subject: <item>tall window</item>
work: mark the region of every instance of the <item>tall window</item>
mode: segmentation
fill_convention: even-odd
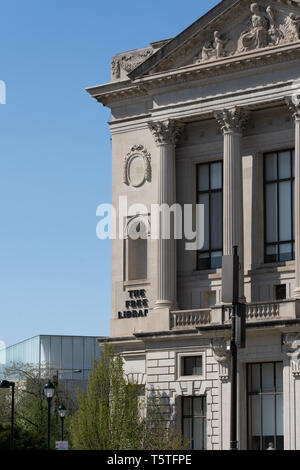
[[[223,234],[223,195],[222,191],[223,183],[223,177],[222,162],[217,162],[207,163],[197,165],[197,202],[204,205],[205,220],[204,221],[204,247],[198,252],[197,259],[197,270],[220,268],[222,265]]]
[[[128,232],[127,245],[127,280],[130,281],[143,280],[147,279],[147,228],[145,224],[141,221],[137,220],[129,226]]]
[[[294,242],[295,238],[294,231],[294,177],[295,179],[294,150],[288,151],[269,153],[264,155],[264,182],[265,204],[265,263],[273,262],[286,261],[295,259],[295,251]]]
[[[184,440],[189,443],[189,450],[206,450],[206,400],[204,396],[199,397],[183,397],[182,408],[182,416],[183,432]]]
[[[284,444],[283,421],[283,362],[268,362],[262,363],[248,364],[248,374],[247,372],[248,383],[248,450],[266,450],[270,448],[279,450],[283,450]]]

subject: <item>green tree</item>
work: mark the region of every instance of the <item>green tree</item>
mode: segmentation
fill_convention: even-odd
[[[79,450],[126,450],[155,449],[185,449],[181,436],[176,433],[173,426],[169,421],[169,413],[166,413],[160,396],[152,393],[148,399],[146,405],[141,404],[139,389],[139,385],[128,381],[124,378],[123,361],[121,356],[115,354],[112,347],[106,344],[98,362],[95,361],[93,370],[90,374],[86,394],[79,394],[78,409],[73,417],[71,430],[73,447]]]
[[[15,423],[16,427],[15,438],[15,447],[19,449],[22,441],[24,446],[27,442],[30,449],[42,449],[46,448],[47,425],[47,404],[44,394],[44,385],[53,374],[53,369],[37,368],[31,365],[17,364],[13,364],[4,371],[5,378],[9,380],[14,380],[16,384],[15,391]],[[57,412],[60,403],[64,403],[68,410],[68,414],[65,420],[65,434],[64,438],[67,440],[71,437],[69,432],[70,426],[71,414],[74,413],[76,407],[74,399],[71,392],[64,387],[62,383],[58,382],[52,402],[51,427],[51,448],[54,448],[54,442],[60,439],[60,419]],[[11,411],[11,390],[0,390],[0,421],[3,426],[1,432],[5,442],[5,431],[10,427]]]

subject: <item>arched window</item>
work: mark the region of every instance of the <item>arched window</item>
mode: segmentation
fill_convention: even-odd
[[[130,281],[142,280],[147,279],[147,272],[148,242],[147,238],[148,236],[146,224],[140,219],[135,219],[128,225],[127,248],[127,280]]]

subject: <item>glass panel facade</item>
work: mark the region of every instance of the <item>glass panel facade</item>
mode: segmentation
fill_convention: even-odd
[[[295,172],[294,163],[294,150],[265,154],[264,159],[264,188],[265,210],[265,263],[273,262],[286,261],[294,259],[294,242],[295,238],[294,233],[294,176]]]
[[[199,397],[183,397],[182,416],[182,428],[184,439],[187,443],[190,450],[206,450],[206,399],[203,395]]]
[[[248,450],[266,450],[271,447],[277,450],[283,450],[284,443],[283,426],[283,362],[267,362],[269,363],[248,364],[248,371],[247,375],[248,381],[247,387],[248,393]]]
[[[223,172],[222,162],[213,162],[211,163],[201,164],[197,165],[197,203],[204,205],[205,220],[204,221],[204,247],[198,252],[197,261],[197,270],[221,268],[222,264],[223,234]]]

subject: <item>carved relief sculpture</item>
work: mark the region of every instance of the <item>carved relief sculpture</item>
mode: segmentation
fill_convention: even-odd
[[[300,18],[297,18],[295,14],[294,13],[290,13],[288,17],[287,16],[285,24],[286,30],[286,42],[294,42],[299,40],[300,38]]]
[[[226,50],[225,52],[225,47],[228,42],[228,39],[223,39],[221,38],[221,34],[219,31],[215,31],[214,34],[214,40],[212,43],[208,41],[205,43],[202,49],[202,61],[207,61],[214,58],[218,58],[225,57],[227,54]]]
[[[150,48],[147,49],[142,51],[133,52],[129,54],[120,55],[113,58],[111,64],[112,79],[119,79],[121,76],[121,70],[127,73],[129,73],[143,62],[155,52]]]
[[[282,12],[280,13],[270,6],[265,9],[261,8],[257,2],[250,5],[251,17],[247,29],[241,32],[236,40],[230,39],[224,39],[219,31],[215,31],[213,41],[205,41],[199,56],[195,58],[195,62],[205,62],[213,59],[217,59],[241,53],[247,52],[281,44],[298,41],[300,40],[300,19],[295,13],[291,13],[287,16]]]
[[[238,51],[241,52],[267,47],[269,41],[268,36],[268,31],[269,25],[266,16],[260,13],[258,3],[253,3],[250,7],[252,13],[251,24],[250,28],[242,33],[239,40],[238,45]]]
[[[124,164],[123,179],[124,184],[133,186],[134,187],[139,187],[143,185],[146,181],[151,183],[151,156],[149,152],[141,145],[134,145],[131,149],[127,154],[124,160]]]

